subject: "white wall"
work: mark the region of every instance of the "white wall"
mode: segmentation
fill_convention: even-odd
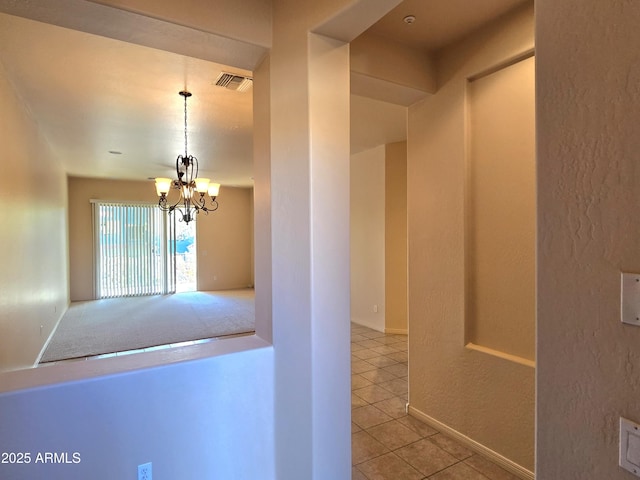
[[[153,353],[142,361],[134,356],[5,373],[0,378],[0,452],[27,452],[33,454],[32,463],[19,465],[0,463],[0,478],[16,480],[39,478],[57,479],[92,478],[103,480],[118,478],[135,478],[137,465],[152,461],[157,478],[234,478],[251,480],[274,478],[273,409],[273,349],[255,336],[209,344],[186,357],[184,348],[157,355],[155,363],[177,362],[173,365],[144,369],[153,361]],[[15,332],[0,321],[0,353],[17,367],[31,366],[42,345],[33,345],[32,338],[44,340],[68,303],[66,227],[66,177],[40,137],[35,124],[0,70],[0,108],[7,123],[0,134],[15,168],[0,192],[0,205],[4,223],[15,227],[1,229],[11,240],[3,239],[2,256],[6,268],[0,276],[1,319],[23,323]],[[35,464],[37,452],[80,453],[81,463],[69,465]],[[6,355],[15,351],[29,361],[16,362]],[[44,336],[39,335],[40,324],[45,325]],[[17,219],[3,218],[10,213],[18,215]],[[241,456],[252,461],[236,462]]]
[[[106,480],[136,478],[137,464],[152,462],[154,478],[254,479],[274,479],[273,446],[273,348],[267,347],[240,353],[220,355],[200,360],[99,377],[92,380],[64,383],[36,389],[0,394],[0,452],[31,452],[33,461],[28,465],[0,464],[0,479],[29,480],[40,478],[55,480],[86,479]],[[39,452],[79,452],[81,463],[66,465],[35,464],[35,455]],[[40,370],[47,370],[53,378],[63,375],[55,365]],[[104,369],[110,361],[93,360]],[[172,356],[179,360],[180,352],[172,352]],[[5,387],[13,379],[4,378]]]
[[[340,479],[350,476],[349,267],[348,211],[343,208],[349,201],[349,65],[348,44],[308,33],[329,19],[342,26],[354,25],[362,29],[344,37],[350,41],[400,1],[328,0],[311,4],[290,0],[274,0],[273,47],[268,61],[269,89],[270,121],[271,166],[269,186],[272,206],[268,213],[256,208],[256,225],[271,224],[271,242],[272,288],[273,348],[254,336],[166,351],[167,359],[161,351],[90,362],[77,362],[66,370],[56,365],[3,378],[0,387],[0,448],[4,451],[54,449],[83,450],[86,462],[64,470],[29,471],[12,467],[8,478],[95,478],[99,480],[134,477],[138,463],[153,461],[155,478],[208,478],[265,480]],[[181,364],[148,368],[161,357]],[[78,17],[76,9],[55,11],[60,16]],[[255,237],[265,246],[262,230]],[[256,317],[263,333],[261,312]],[[99,28],[102,18],[93,18]]]
[[[383,332],[385,327],[385,145],[377,147],[351,156],[350,181],[351,239],[351,321]],[[377,313],[373,310],[377,305]]]
[[[579,0],[537,0],[536,5],[538,195],[537,290],[537,476],[540,480],[573,479],[631,480],[636,477],[618,467],[618,423],[621,416],[640,422],[640,329],[620,323],[620,272],[640,272],[640,215],[639,121],[640,115],[640,64],[637,47],[640,43],[640,2],[628,0],[589,1]]]
[[[3,173],[0,177],[0,266],[0,372],[30,367],[34,365],[44,344],[67,307],[69,295],[68,291],[66,193],[66,178],[61,165],[54,157],[46,141],[38,132],[37,120],[31,117],[24,103],[8,80],[3,66],[0,62],[0,116],[2,120],[0,131],[0,143],[3,149]]]
[[[159,352],[92,362],[77,362],[73,367],[51,366],[4,379],[0,389],[0,447],[4,451],[52,449],[70,449],[84,452],[85,462],[68,469],[45,474],[48,478],[91,477],[99,480],[134,477],[137,464],[153,461],[155,478],[292,479],[348,478],[351,468],[349,337],[349,214],[347,209],[349,186],[349,49],[346,43],[307,33],[327,19],[345,14],[345,0],[310,3],[274,1],[274,45],[267,63],[270,88],[256,87],[254,94],[270,97],[259,101],[262,122],[268,117],[269,126],[261,125],[259,145],[270,143],[270,155],[258,155],[255,161],[272,163],[267,179],[261,164],[261,195],[270,194],[271,209],[256,209],[256,225],[270,225],[272,241],[265,240],[263,231],[257,234],[256,263],[262,265],[256,283],[273,281],[272,306],[257,304],[258,335],[271,336],[264,320],[272,316],[273,348],[253,336],[220,342],[187,348],[182,352],[168,351],[162,362],[181,362],[177,365],[148,368],[146,363],[158,358]],[[355,19],[365,29],[398,1],[380,2]],[[107,374],[112,369],[119,371],[140,368],[129,372]],[[264,257],[272,266],[272,276],[265,264]],[[39,468],[33,478],[44,476]],[[51,382],[52,387],[36,387]],[[263,307],[273,312],[262,314]]]

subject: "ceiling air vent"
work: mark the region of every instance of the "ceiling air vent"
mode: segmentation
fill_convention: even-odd
[[[217,79],[215,83],[216,86],[220,86],[229,89],[243,92],[251,88],[253,82],[252,78],[233,74],[224,72],[222,72]]]

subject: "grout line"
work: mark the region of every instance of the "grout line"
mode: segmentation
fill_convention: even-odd
[[[384,447],[386,451],[358,463],[352,463],[352,467],[358,469],[366,478],[366,474],[356,467],[391,453],[422,475],[422,480],[427,480],[446,470],[463,463],[469,468],[476,472],[483,478],[490,480],[492,479],[487,474],[475,468],[465,461],[479,454],[473,452],[470,456],[460,459],[433,441],[432,438],[439,434],[449,438],[447,435],[432,427],[433,433],[424,436],[410,427],[399,422],[414,433],[419,436],[419,439],[401,446],[394,449],[390,448],[370,433],[370,430],[393,422],[398,422],[400,418],[408,416],[405,410],[405,414],[400,417],[393,417],[378,424],[365,428],[352,421],[360,430],[354,434],[363,432]],[[427,440],[436,447],[451,456],[455,461],[451,464],[427,476],[425,476],[413,465],[397,454],[396,452],[402,449],[412,445],[423,440]],[[372,383],[368,386],[351,389],[351,393],[365,402],[365,405],[357,407],[352,406],[351,410],[368,406],[372,406],[379,409],[375,404],[381,402],[369,402],[358,395],[355,391],[361,388],[376,386],[393,394],[393,398],[399,398],[406,402],[406,394],[399,395],[381,385],[398,379],[408,383],[408,375],[398,376],[398,375],[384,370],[387,366],[402,365],[407,369],[407,362],[397,362],[391,365],[381,366],[377,366],[353,354],[354,350],[352,350],[351,359],[351,363],[356,362],[363,362],[368,363],[378,371],[387,373],[395,377],[391,380],[381,381],[373,381],[361,376],[373,370],[358,373],[352,372],[352,376],[359,376]],[[358,331],[351,330],[351,335],[360,335],[370,329],[359,327]],[[364,351],[368,350],[378,353],[371,349],[378,348],[377,346],[360,348],[355,351]],[[352,341],[350,346],[359,345],[360,341]],[[375,340],[384,337],[376,337],[374,338],[367,338],[367,340]],[[379,354],[375,357],[385,356],[390,354]],[[390,344],[381,344],[385,346],[390,346]],[[404,340],[400,340],[395,343],[399,343]],[[398,352],[406,352],[399,349]]]

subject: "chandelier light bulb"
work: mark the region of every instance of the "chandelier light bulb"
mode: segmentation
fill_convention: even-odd
[[[209,178],[197,178],[193,181],[195,181],[196,189],[199,193],[207,193],[210,180]]]
[[[172,181],[172,179],[159,177],[155,179],[156,191],[158,196],[166,195],[168,194],[171,187]]]
[[[219,183],[211,183],[209,186],[208,191],[209,195],[213,198],[217,197],[219,193],[220,185]]]

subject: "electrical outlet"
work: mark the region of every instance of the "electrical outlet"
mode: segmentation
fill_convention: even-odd
[[[150,462],[148,463],[142,464],[138,466],[138,480],[152,480],[152,463]]]

